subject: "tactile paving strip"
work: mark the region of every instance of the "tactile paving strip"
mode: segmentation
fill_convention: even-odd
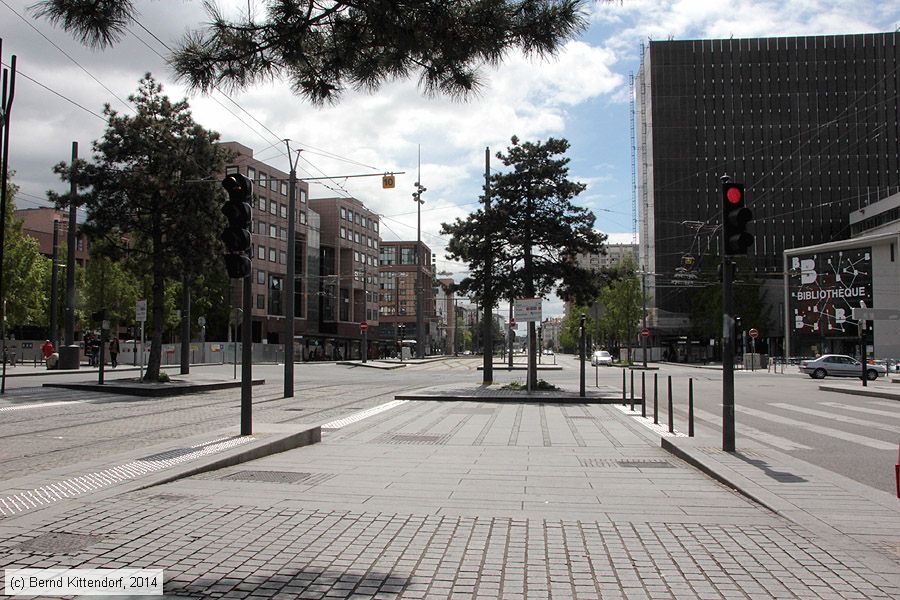
[[[0,515],[9,516],[54,503],[65,498],[74,497],[89,493],[154,472],[253,441],[253,436],[216,439],[187,448],[180,448],[146,457],[118,466],[81,476],[71,478],[9,496],[0,497]]]

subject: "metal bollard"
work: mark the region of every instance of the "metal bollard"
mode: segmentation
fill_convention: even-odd
[[[626,372],[624,368],[622,370],[622,405],[624,406],[626,403]]]
[[[674,433],[674,419],[673,408],[672,385],[672,377],[668,375],[668,429],[669,433]]]
[[[658,424],[658,374],[654,372],[654,382],[653,405],[653,420],[654,424]]]
[[[688,433],[689,437],[694,437],[694,419],[693,386],[693,382],[692,378],[689,378],[689,387],[688,410]]]
[[[642,418],[646,418],[646,392],[645,377],[645,373],[646,372],[642,371],[641,384],[641,398]]]
[[[599,388],[599,364],[598,364],[596,365],[595,366],[595,387]]]
[[[635,371],[631,370],[630,377],[630,410],[633,411],[634,409],[634,372]]]

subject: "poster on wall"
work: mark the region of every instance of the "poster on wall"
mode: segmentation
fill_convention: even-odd
[[[789,276],[790,288],[790,305],[794,333],[798,335],[811,335],[829,337],[858,337],[857,322],[852,319],[852,307],[873,307],[871,248],[865,247],[791,257]]]

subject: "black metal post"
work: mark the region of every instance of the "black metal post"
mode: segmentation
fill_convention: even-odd
[[[182,276],[182,297],[181,320],[180,367],[180,374],[184,375],[190,373],[190,321],[191,316],[190,305],[190,285],[187,275]]]
[[[580,380],[579,397],[586,397],[585,382],[585,350],[586,332],[585,323],[586,317],[583,313],[580,317]]]
[[[634,408],[634,372],[635,371],[631,370],[630,375],[630,408],[633,412]]]
[[[668,429],[669,433],[674,433],[674,419],[673,408],[672,385],[672,377],[668,375]]]
[[[689,387],[688,410],[688,433],[689,437],[694,437],[694,409],[693,386],[693,382],[692,378],[689,378]]]
[[[297,186],[296,165],[299,160],[300,155],[298,150],[297,157],[292,160],[289,140],[285,140],[290,169],[289,174],[288,199],[287,264],[285,286],[285,308],[284,355],[285,359],[284,370],[283,397],[294,397],[294,348],[296,296],[296,206]],[[363,287],[364,295],[364,310],[367,310],[367,284],[364,277]],[[366,265],[368,262],[368,255],[364,255]]]
[[[646,388],[645,373],[646,372],[642,371],[641,382],[641,399],[642,417],[646,418]]]
[[[599,364],[598,364],[596,365],[595,366],[595,387],[599,388]]]
[[[866,367],[867,359],[867,352],[865,336],[866,322],[862,318],[859,322],[860,340],[861,366],[862,370],[861,377],[863,387],[867,387]]]
[[[653,404],[653,420],[654,424],[658,424],[658,374],[654,373],[654,381]]]
[[[59,341],[58,330],[59,283],[59,267],[58,263],[59,257],[59,220],[54,218],[53,229],[52,264],[51,269],[51,296],[50,319],[50,327],[49,338],[54,348],[54,352],[58,352]]]
[[[622,370],[622,406],[626,405],[626,372],[624,368]]]
[[[102,321],[101,323],[100,343],[99,354],[99,359],[98,382],[100,385],[104,385],[105,369],[105,346],[107,339],[107,334]],[[105,320],[105,313],[103,316]]]
[[[241,340],[242,346],[241,369],[241,435],[252,435],[252,299],[252,282],[250,274],[243,279],[243,306]]]
[[[495,302],[492,286],[493,249],[489,230],[485,235],[484,243],[487,250],[487,254],[484,266],[484,308],[483,331],[482,335],[484,342],[483,362],[482,369],[484,386],[493,383],[493,309]],[[487,218],[490,214],[491,207],[490,188],[490,149],[486,146],[485,151],[484,194],[484,213]],[[417,295],[422,296],[421,288]],[[417,205],[421,208],[421,202]]]

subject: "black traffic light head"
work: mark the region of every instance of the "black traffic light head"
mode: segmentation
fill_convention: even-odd
[[[252,181],[244,175],[238,174],[230,174],[222,181],[222,185],[230,197],[221,209],[228,222],[226,227],[223,231],[221,237],[226,249],[225,259],[226,269],[230,278],[243,278],[251,275],[251,260],[249,254],[251,246],[252,211]]]
[[[747,224],[753,220],[752,212],[745,205],[744,185],[736,183],[722,183],[723,255],[733,255],[746,254],[748,250],[754,243],[754,237],[746,231]]]

